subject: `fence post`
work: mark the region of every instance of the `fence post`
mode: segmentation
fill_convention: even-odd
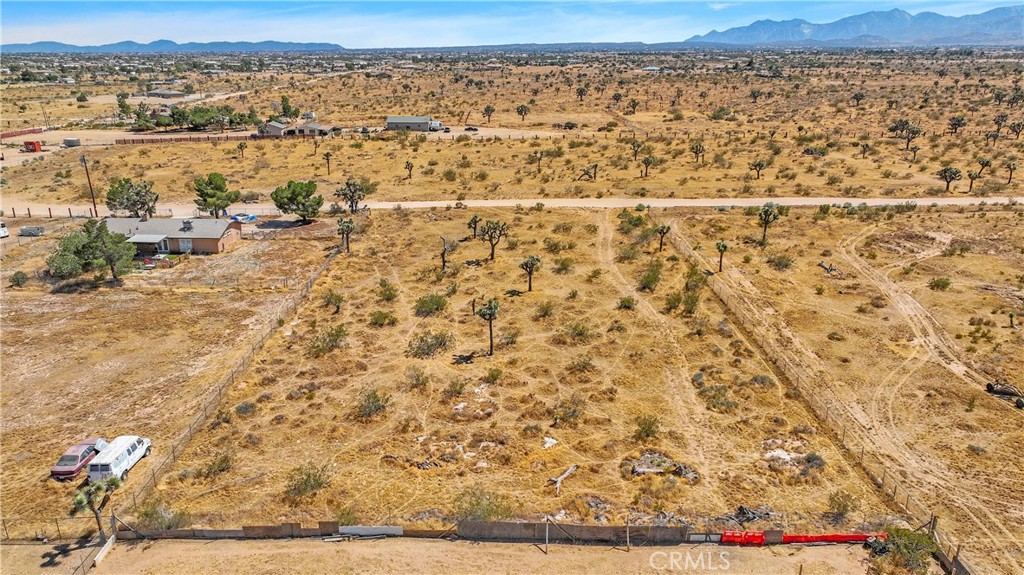
[[[2,522],[2,525],[4,533],[4,538],[9,539],[10,538],[6,524],[6,519],[2,519],[0,522]]]
[[[59,524],[59,518],[54,518],[55,523],[58,535],[58,541],[63,539]]]

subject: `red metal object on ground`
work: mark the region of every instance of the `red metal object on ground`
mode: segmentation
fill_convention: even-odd
[[[42,147],[41,142],[35,141],[25,141],[23,145],[23,151],[33,153],[42,151]]]
[[[722,544],[730,544],[754,546],[763,546],[765,543],[765,535],[763,531],[749,531],[745,532],[737,531],[726,531],[722,533],[721,540]]]

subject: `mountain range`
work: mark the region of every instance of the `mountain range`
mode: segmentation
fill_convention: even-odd
[[[984,13],[957,17],[945,16],[931,12],[922,12],[914,15],[902,10],[874,11],[844,18],[830,23],[816,24],[800,19],[780,21],[762,20],[749,25],[692,37],[685,42],[690,44],[705,43],[752,46],[793,45],[872,46],[1001,45],[1024,46],[1024,5],[992,9]]]
[[[776,48],[797,47],[830,47],[1003,46],[1024,47],[1024,5],[992,9],[983,13],[958,17],[946,16],[931,12],[923,12],[913,15],[903,10],[873,11],[822,24],[796,19],[782,21],[762,20],[746,26],[694,36],[684,41],[649,44],[641,42],[601,43],[518,44],[432,48],[402,48],[426,52],[464,51],[469,52],[505,51],[528,52],[615,51],[668,51],[709,48],[758,47]],[[0,53],[205,53],[228,52],[340,52],[349,50],[337,44],[266,41],[260,42],[243,42],[177,43],[167,39],[147,43],[127,41],[97,46],[79,46],[57,42],[38,42],[27,44],[7,44],[0,47]],[[371,52],[379,50],[354,50],[358,52]]]

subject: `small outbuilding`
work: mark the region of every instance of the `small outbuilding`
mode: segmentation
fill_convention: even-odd
[[[407,130],[412,131],[427,132],[431,131],[432,118],[428,116],[388,116],[386,120],[386,130]]]
[[[287,129],[287,125],[276,121],[270,121],[265,124],[260,132],[264,135],[275,137],[283,137],[286,129]]]
[[[185,92],[174,90],[170,90],[158,89],[146,92],[146,96],[153,97],[169,99],[182,98],[186,96]]]
[[[331,133],[333,129],[315,122],[310,122],[296,126],[290,131],[293,131],[295,135],[302,136],[325,136]]]

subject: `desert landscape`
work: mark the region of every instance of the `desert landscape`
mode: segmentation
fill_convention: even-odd
[[[2,238],[0,493],[5,541],[44,541],[45,546],[5,545],[1,560],[18,572],[72,572],[90,544],[53,557],[53,539],[90,538],[112,513],[131,530],[228,530],[281,523],[392,526],[442,533],[469,520],[684,527],[694,532],[889,533],[894,553],[849,547],[833,554],[809,548],[736,549],[735,573],[879,573],[1024,573],[1024,393],[1024,331],[1024,205],[1019,204],[1024,112],[1018,47],[932,49],[753,49],[295,53],[178,55],[12,54],[0,74],[3,117],[0,214],[12,237]],[[321,545],[296,540],[275,548],[248,541],[120,543],[96,571],[166,573],[199,568],[283,572],[300,559],[362,562],[353,572],[424,570],[394,558],[422,554],[432,562],[469,543],[407,540]],[[49,479],[52,462],[82,438],[144,436],[153,447],[98,505],[75,498],[95,483]],[[445,570],[549,570],[668,571],[637,557],[594,558],[598,551],[571,545],[535,558],[514,543],[488,543]],[[112,234],[87,217],[95,195],[100,216],[133,217],[136,235]],[[423,131],[386,128],[408,114],[442,123]],[[227,235],[177,240],[214,227]]]

